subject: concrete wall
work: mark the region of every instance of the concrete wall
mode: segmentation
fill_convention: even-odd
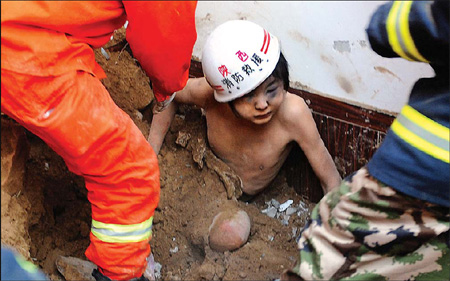
[[[336,99],[378,111],[389,113],[398,113],[407,100],[410,91],[415,81],[421,77],[432,77],[434,73],[430,66],[424,63],[410,62],[400,58],[390,59],[381,57],[371,50],[365,31],[371,15],[376,8],[387,1],[244,1],[198,1],[196,20],[198,36],[193,55],[194,60],[201,61],[202,47],[211,31],[220,24],[228,20],[237,19],[249,20],[259,24],[280,39],[282,50],[290,65],[291,87]]]

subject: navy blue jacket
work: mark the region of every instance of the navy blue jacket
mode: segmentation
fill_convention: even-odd
[[[367,165],[370,174],[383,183],[410,196],[450,208],[449,122],[450,116],[449,62],[449,1],[443,1],[396,1],[387,3],[379,7],[373,15],[366,31],[372,48],[378,54],[385,57],[402,57],[408,60],[429,63],[435,71],[435,77],[419,79],[415,84],[409,97],[408,104],[404,106],[390,128],[383,142]]]

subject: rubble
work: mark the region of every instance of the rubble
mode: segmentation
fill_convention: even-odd
[[[301,200],[298,205],[293,204],[293,200],[288,200],[282,204],[274,199],[265,202],[267,208],[261,210],[261,212],[272,218],[278,218],[282,224],[287,226],[289,223],[290,217],[295,214],[299,217],[304,217],[309,215],[309,210],[306,204]],[[297,229],[295,226],[292,231],[293,231],[293,236],[296,236]]]

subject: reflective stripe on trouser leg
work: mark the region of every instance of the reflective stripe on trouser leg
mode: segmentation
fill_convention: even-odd
[[[137,242],[147,240],[151,237],[152,229],[152,224],[153,216],[151,218],[139,224],[126,225],[112,224],[107,224],[92,220],[92,225],[91,232],[99,239],[105,242],[116,243],[120,243]]]
[[[156,156],[147,141],[128,115],[118,108],[100,81],[86,72],[75,72],[56,77],[35,77],[2,70],[2,111],[19,122],[26,128],[41,138],[64,159],[70,171],[83,176],[88,190],[88,198],[91,203],[93,220],[106,224],[123,225],[136,225],[148,221],[153,215],[159,200],[159,170]],[[148,238],[139,242],[116,243],[102,241],[91,233],[91,243],[86,251],[86,256],[101,268],[103,273],[112,279],[129,279],[141,276],[146,266],[146,259],[150,252]]]

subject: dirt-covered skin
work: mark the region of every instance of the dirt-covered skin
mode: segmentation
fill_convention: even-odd
[[[283,225],[280,218],[271,218],[260,211],[267,208],[265,202],[275,199],[281,203],[291,199],[296,206],[303,200],[286,182],[283,169],[268,189],[248,202],[227,199],[227,189],[221,176],[220,166],[199,157],[198,148],[205,144],[207,149],[205,121],[200,109],[182,106],[176,116],[158,156],[161,173],[161,199],[154,218],[153,237],[150,243],[156,262],[162,265],[161,280],[221,280],[276,280],[282,271],[293,264],[297,254],[295,236],[304,224],[308,214],[290,216],[288,225]],[[2,199],[2,224],[4,215],[13,220],[19,220],[26,216],[25,226],[28,230],[30,260],[42,267],[52,280],[64,280],[57,270],[55,262],[60,255],[85,259],[84,251],[89,243],[90,219],[90,205],[87,199],[83,179],[69,172],[63,160],[41,140],[28,132],[29,155],[25,167],[24,186],[19,195],[4,199],[23,201],[24,211],[4,214],[3,206],[9,204]],[[105,47],[110,57],[109,61],[96,49],[96,58],[109,77],[102,81],[117,104],[129,115],[147,138],[152,115],[147,105],[154,99],[148,84],[148,78],[125,47],[107,48],[124,40],[124,29],[115,32],[114,40]],[[215,252],[208,246],[208,231],[215,215],[230,208],[238,208],[246,211],[252,222],[250,233],[247,243],[235,251],[222,253]],[[190,134],[189,138],[176,142],[177,138],[184,134]],[[2,228],[2,235],[14,231]]]

